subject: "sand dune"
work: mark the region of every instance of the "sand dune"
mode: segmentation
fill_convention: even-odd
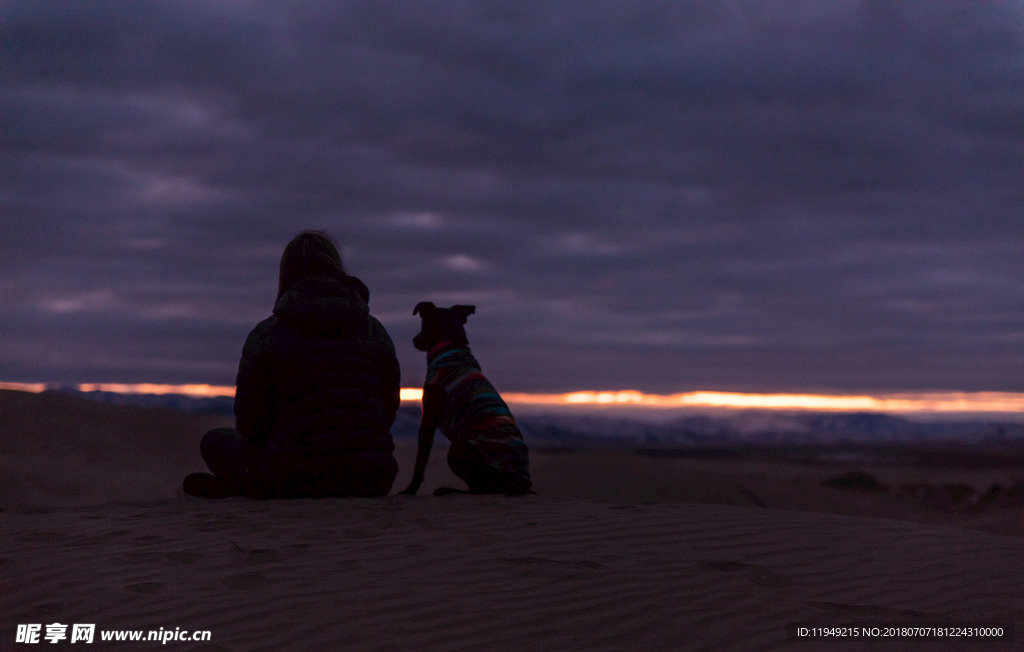
[[[981,531],[988,519],[1020,522],[1020,509],[937,508],[889,491],[855,492],[821,486],[821,479],[845,468],[734,458],[718,460],[650,457],[627,451],[536,452],[534,462],[538,495],[519,498],[463,496],[300,501],[202,500],[180,495],[181,474],[200,468],[193,447],[212,419],[169,412],[102,406],[58,396],[13,395],[0,392],[0,442],[3,461],[0,618],[0,649],[39,649],[40,645],[15,645],[18,624],[95,623],[97,630],[210,631],[209,642],[171,641],[167,650],[906,650],[1019,649],[1024,623],[1024,546],[1020,537]],[[1001,622],[1015,626],[1018,640],[977,644],[976,639],[801,641],[791,639],[788,625],[807,622],[924,625]],[[889,469],[871,469],[888,488],[907,478],[935,482],[951,478],[982,484],[1011,470]],[[425,490],[453,481],[436,453]],[[95,649],[161,649],[160,642],[99,642]],[[412,443],[400,440],[401,486],[408,477]]]
[[[197,447],[202,434],[212,427],[231,424],[230,417],[190,414],[157,408],[131,408],[98,403],[79,397],[46,392],[39,394],[0,390],[0,507],[9,510],[95,504],[116,500],[143,500],[173,496],[180,486],[184,474],[204,467]]]
[[[212,646],[173,643],[180,650],[552,650],[971,649],[967,642],[907,642],[890,649],[856,640],[840,646],[789,640],[787,624],[811,621],[837,623],[1022,622],[1024,553],[1019,540],[1005,536],[886,520],[712,505],[680,504],[641,505],[574,499],[392,496],[379,500],[269,501],[176,499],[3,517],[5,535],[0,556],[5,576],[3,638],[10,643],[18,623],[95,623],[100,629],[209,630]],[[1017,649],[1006,643],[983,649]]]

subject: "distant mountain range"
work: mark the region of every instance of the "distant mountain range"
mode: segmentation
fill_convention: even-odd
[[[522,414],[516,418],[529,444],[551,448],[585,446],[627,446],[639,448],[703,448],[768,447],[780,445],[875,444],[909,444],[961,442],[975,444],[1024,443],[1024,423],[1005,421],[920,421],[877,413],[787,412],[751,410],[684,416],[663,423],[601,415]],[[82,396],[98,401],[121,405],[168,408],[187,412],[232,415],[233,397],[196,398],[182,395],[123,394],[108,392],[82,392],[72,389],[52,390]],[[420,413],[419,406],[406,404],[400,410],[392,431],[396,437],[416,437]]]
[[[99,402],[117,405],[145,407],[167,408],[185,412],[196,413],[233,415],[234,397],[204,397],[200,398],[177,394],[138,394],[97,391],[82,392],[73,387],[58,387],[47,391],[84,397]]]
[[[973,444],[1018,442],[1024,447],[1024,424],[975,421],[916,421],[879,413],[770,412],[750,410],[737,410],[727,414],[688,416],[661,423],[625,419],[553,416],[538,418],[525,417],[518,422],[531,441],[556,443],[560,441],[580,443],[630,445],[639,448],[761,448],[775,446],[810,446],[842,443],[864,445],[890,444],[969,443]]]

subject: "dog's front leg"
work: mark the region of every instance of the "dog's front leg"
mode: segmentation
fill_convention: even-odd
[[[431,451],[435,432],[441,416],[446,398],[443,390],[436,388],[425,388],[422,400],[422,414],[418,437],[417,455],[413,475],[408,486],[400,494],[415,495],[424,480],[426,467]]]

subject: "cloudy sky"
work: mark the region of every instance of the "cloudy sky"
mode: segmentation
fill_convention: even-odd
[[[348,268],[371,287],[371,308],[396,340],[406,387],[421,384],[424,362],[409,341],[419,327],[411,309],[420,300],[478,305],[468,327],[472,346],[500,390],[546,392],[581,390],[820,392],[965,390],[1024,391],[1024,9],[1019,1],[888,1],[444,2],[11,2],[0,5],[0,380],[28,382],[135,382],[232,384],[246,332],[271,312],[282,246],[302,228],[323,228],[337,236]]]

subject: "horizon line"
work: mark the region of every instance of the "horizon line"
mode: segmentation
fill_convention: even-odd
[[[886,412],[903,413],[1009,413],[1024,414],[1024,393],[1006,392],[899,392],[874,394],[750,393],[741,392],[699,391],[669,394],[653,394],[632,390],[582,391],[560,393],[507,392],[501,395],[509,404],[527,407],[555,407],[568,408],[589,407],[663,410],[697,408]],[[39,393],[53,389],[70,388],[82,392],[108,392],[121,394],[184,395],[193,398],[234,397],[236,387],[204,384],[100,383],[59,384],[0,382],[0,389]],[[401,402],[420,402],[424,390],[420,388],[400,388]]]

